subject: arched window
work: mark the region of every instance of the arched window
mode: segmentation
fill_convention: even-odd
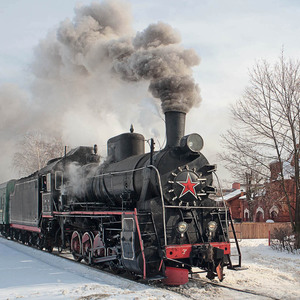
[[[276,211],[272,211],[270,217],[271,219],[275,221],[276,220],[278,215]]]
[[[279,210],[277,206],[273,205],[269,211],[270,215],[270,219],[274,220],[275,221],[278,216],[279,212]]]
[[[258,222],[263,222],[264,220],[264,210],[260,207],[258,207],[256,211],[256,216],[255,221]]]

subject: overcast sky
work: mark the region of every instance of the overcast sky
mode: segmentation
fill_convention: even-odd
[[[161,21],[169,24],[180,32],[184,48],[193,48],[201,59],[200,65],[194,68],[194,77],[201,90],[202,102],[200,106],[191,110],[187,117],[187,124],[186,133],[197,132],[204,137],[205,144],[204,153],[212,163],[217,163],[223,181],[231,181],[230,177],[216,157],[217,152],[221,150],[220,134],[229,129],[231,123],[229,111],[229,106],[241,96],[248,82],[248,72],[257,60],[264,58],[272,62],[278,58],[283,47],[286,56],[298,59],[300,46],[300,2],[291,0],[274,1],[268,0],[218,0],[169,0],[153,0],[149,1],[135,0],[127,0],[128,4],[131,8],[133,19],[132,25],[135,31],[143,31],[149,24]],[[39,41],[43,39],[63,21],[67,18],[72,19],[74,15],[74,7],[83,4],[89,4],[93,1],[53,0],[0,0],[0,88],[7,84],[16,84],[21,94],[29,92],[33,77],[29,67],[33,59],[33,52]],[[6,138],[5,132],[16,136],[22,133],[12,131],[11,122],[0,122],[0,139],[3,146]],[[73,146],[90,142],[87,132],[83,139],[79,134],[76,139],[67,137],[69,131],[65,131],[64,138]],[[0,99],[1,119],[6,114],[7,102]],[[0,167],[7,167],[10,158],[5,159],[5,163],[0,161]],[[1,181],[8,179],[9,174],[0,177]],[[116,128],[127,132],[128,127]],[[100,119],[99,123],[93,126],[102,127]],[[18,118],[18,108],[14,118]],[[8,104],[8,109],[13,109]],[[113,130],[112,135],[117,134]],[[12,147],[13,143],[8,146]]]

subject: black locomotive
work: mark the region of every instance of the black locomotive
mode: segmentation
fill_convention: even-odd
[[[143,136],[132,131],[112,138],[107,143],[108,158],[100,165],[96,147],[79,147],[69,152],[63,157],[50,161],[46,167],[27,177],[1,185],[3,198],[2,204],[7,208],[7,217],[2,219],[1,228],[2,234],[25,243],[52,251],[53,247],[61,249],[69,248],[76,260],[84,259],[87,263],[108,266],[117,272],[126,271],[146,279],[162,279],[165,284],[178,285],[186,283],[195,266],[207,271],[207,277],[212,279],[216,276],[223,280],[223,266],[232,267],[228,226],[232,224],[228,210],[209,197],[215,190],[212,178],[215,166],[210,164],[200,151],[203,146],[203,140],[197,133],[184,136],[185,124],[185,113],[174,111],[165,112],[167,141],[165,149],[154,152],[154,144],[152,139],[150,153],[145,153],[145,140]]]

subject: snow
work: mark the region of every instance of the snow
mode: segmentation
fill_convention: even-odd
[[[227,194],[222,197],[217,198],[216,201],[229,200],[239,195],[241,195],[242,191],[241,189],[236,189],[238,190],[235,190]]]
[[[271,249],[268,245],[268,240],[243,240],[240,244],[242,252],[242,266],[248,269],[244,271],[227,271],[224,284],[244,289],[246,289],[260,293],[276,299],[300,299],[300,256],[292,254],[280,252]],[[248,299],[254,299],[255,296],[250,295]],[[231,299],[229,295],[227,299]]]
[[[132,299],[136,300],[143,299],[164,299],[169,300],[178,299],[178,295],[174,293],[159,288],[155,288],[122,278],[99,271],[85,265],[76,263],[20,244],[18,243],[0,238],[0,299],[82,299]]]
[[[246,290],[256,293],[255,295],[210,285],[203,274],[181,287],[166,289],[145,285],[99,271],[82,264],[78,264],[14,242],[0,238],[0,299],[76,299],[80,300],[109,299],[130,299],[137,300],[152,299],[214,299],[300,299],[300,255],[275,251],[268,247],[268,240],[242,240],[240,244],[242,255],[242,271],[236,271],[225,269],[225,279],[221,284],[239,289]],[[218,283],[215,279],[213,282]]]

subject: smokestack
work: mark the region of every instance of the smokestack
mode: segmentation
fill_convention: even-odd
[[[185,130],[185,120],[186,114],[185,112],[175,111],[168,111],[166,112],[165,113],[166,133],[167,142],[166,143],[166,148],[171,147],[176,147],[180,145],[180,141],[183,136],[184,136]]]

